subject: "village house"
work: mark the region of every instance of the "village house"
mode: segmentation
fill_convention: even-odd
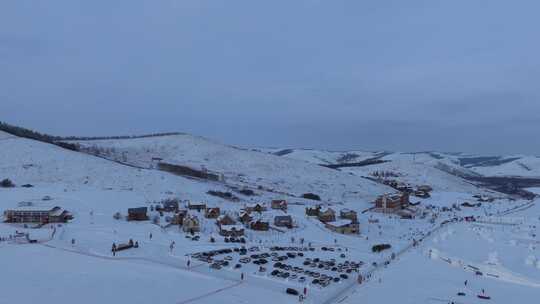
[[[199,212],[206,210],[206,204],[202,202],[200,203],[194,203],[188,202],[188,204],[187,208],[190,210],[195,210]]]
[[[289,215],[285,215],[287,216],[275,216],[274,221],[274,225],[278,227],[286,227],[290,229],[294,228],[293,227],[293,220],[291,216]]]
[[[375,202],[375,207],[381,211],[386,212],[393,212],[400,209],[404,208],[410,205],[409,197],[408,193],[405,192],[400,194],[386,194],[379,197]]]
[[[216,223],[218,226],[235,225],[236,223],[236,222],[230,215],[226,214],[224,215],[222,215],[217,218]]]
[[[340,218],[342,219],[346,219],[356,222],[358,221],[357,212],[353,211],[355,210],[346,209],[342,209],[340,212]]]
[[[219,233],[221,236],[228,237],[239,237],[244,236],[244,231],[245,233],[244,227],[241,225],[223,225],[219,227]]]
[[[305,211],[307,216],[314,216],[318,217],[321,207],[322,206],[318,205],[314,207],[306,207]]]
[[[416,210],[415,210],[408,208],[403,208],[405,209],[400,209],[396,211],[396,214],[400,216],[402,220],[403,219],[414,219],[416,215]]]
[[[332,222],[325,223],[325,227],[328,229],[337,233],[344,234],[359,234],[360,231],[358,222],[354,222],[348,219],[342,219]]]
[[[318,217],[319,221],[323,222],[324,223],[328,222],[332,222],[336,220],[336,213],[333,209],[329,208],[324,208],[319,210],[319,213]]]
[[[179,210],[179,205],[178,201],[174,200],[167,200],[162,203],[162,204],[157,206],[156,209],[156,211],[169,212],[175,212]]]
[[[128,211],[128,221],[144,221],[149,219],[148,215],[147,214],[148,208],[146,207],[140,207],[136,208],[129,208]]]
[[[409,193],[413,191],[413,187],[407,184],[400,182],[399,182],[393,187],[399,191],[403,192],[407,192]]]
[[[200,224],[199,219],[195,216],[190,216],[192,215],[185,217],[183,221],[183,225],[182,228],[184,232],[189,233],[193,233],[200,232]]]
[[[253,218],[251,216],[249,212],[242,212],[239,217],[239,219],[242,223],[246,225],[250,223],[251,222]]]
[[[432,196],[428,193],[430,192],[420,191],[422,190],[418,190],[414,191],[414,196],[422,198],[429,198]]]
[[[74,219],[71,213],[58,206],[49,207],[25,206],[5,211],[4,214],[5,221],[11,223],[39,223],[43,224],[50,223],[65,223],[69,220]]]
[[[431,186],[427,185],[421,185],[417,187],[417,190],[420,191],[426,192],[428,193],[433,191],[433,188]]]
[[[269,223],[264,221],[258,220],[250,223],[250,227],[252,230],[261,231],[268,231],[269,229]]]
[[[261,213],[267,211],[267,207],[263,204],[255,203],[257,204],[251,204],[247,205],[244,209],[244,211],[249,212],[256,212]]]
[[[180,210],[176,213],[175,213],[173,217],[172,216],[171,224],[176,225],[183,225],[184,218],[187,216],[187,210]]]
[[[272,200],[271,204],[271,208],[275,210],[281,210],[286,211],[288,206],[287,205],[287,201],[285,200]]]
[[[218,207],[214,207],[216,208],[207,208],[205,211],[205,218],[211,219],[215,219],[219,217],[220,215],[220,208]]]

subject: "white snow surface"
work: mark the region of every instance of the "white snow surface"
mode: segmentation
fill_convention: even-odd
[[[442,208],[473,200],[472,195],[483,191],[437,168],[435,164],[442,160],[429,156],[394,154],[385,156],[390,162],[373,166],[344,168],[340,171],[324,168],[309,162],[231,147],[188,135],[154,138],[82,142],[86,144],[116,149],[120,156],[124,151],[129,162],[141,169],[31,140],[19,138],[0,132],[0,178],[11,178],[17,185],[32,184],[32,188],[0,188],[1,210],[16,208],[23,202],[61,206],[74,214],[74,220],[60,226],[26,227],[20,224],[0,223],[0,238],[8,238],[21,231],[39,243],[30,244],[23,238],[0,241],[0,257],[4,279],[0,285],[0,303],[183,303],[298,303],[298,298],[285,293],[285,288],[308,289],[307,304],[346,303],[492,303],[536,303],[540,295],[539,243],[540,205],[536,202],[500,198],[479,207],[443,212]],[[124,219],[128,208],[150,206],[152,201],[170,197],[205,202],[229,214],[236,214],[248,203],[284,198],[290,202],[286,213],[293,217],[294,229],[276,228],[263,232],[246,229],[246,245],[268,253],[271,246],[301,246],[301,239],[316,250],[305,255],[312,258],[363,261],[359,274],[370,278],[361,285],[356,283],[356,274],[324,288],[311,284],[311,277],[306,283],[270,276],[273,261],[266,265],[267,272],[259,272],[257,266],[250,264],[234,270],[240,256],[231,253],[231,265],[219,270],[210,269],[206,263],[188,258],[190,254],[208,250],[239,247],[219,237],[216,222],[195,211],[189,211],[201,220],[200,241],[193,241],[177,226],[166,227],[167,212],[162,218],[155,210],[148,215],[158,221],[129,222]],[[371,206],[371,198],[390,189],[363,179],[373,170],[396,170],[406,182],[418,184],[428,183],[435,188],[430,199],[419,199],[418,214],[413,220],[402,219],[395,215],[363,211]],[[345,208],[358,212],[361,233],[357,235],[341,235],[330,231],[315,218],[305,216],[305,206],[319,203],[292,197],[305,192],[321,194],[324,205],[338,212]],[[186,178],[152,169],[151,157],[160,157],[169,162],[197,167],[202,166],[225,175],[225,184]],[[255,198],[240,196],[241,202],[232,202],[206,194],[208,190],[230,191],[231,184],[257,189],[259,184],[264,187]],[[137,241],[140,247],[111,255],[111,243],[125,243],[130,239]],[[259,216],[273,223],[273,216],[286,214],[282,210],[271,210]],[[485,221],[473,223],[451,219],[474,215]],[[375,254],[371,246],[391,243],[391,249]],[[490,301],[477,299],[483,288]],[[287,262],[303,267],[302,260],[297,258]],[[117,211],[123,216],[119,221],[112,217]],[[477,276],[470,266],[484,273]],[[456,295],[461,291],[468,293],[464,298]],[[414,240],[421,240],[420,245],[413,247]],[[51,196],[51,201],[43,201],[44,196]]]

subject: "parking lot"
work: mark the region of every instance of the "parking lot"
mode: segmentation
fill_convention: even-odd
[[[194,259],[206,263],[212,271],[222,271],[237,272],[239,278],[243,278],[243,274],[253,275],[301,289],[305,287],[324,289],[339,285],[345,282],[349,283],[357,279],[359,270],[365,264],[361,261],[356,261],[349,258],[347,249],[336,246],[326,247],[289,247],[275,246],[267,248],[255,246],[250,247],[238,246],[240,247],[227,248],[196,253],[190,256]]]

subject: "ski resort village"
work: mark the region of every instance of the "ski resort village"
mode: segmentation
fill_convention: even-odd
[[[336,152],[298,149],[240,148],[181,133],[109,138],[50,138],[4,126],[0,134],[0,206],[3,217],[0,227],[0,256],[1,266],[0,303],[121,303],[140,304],[279,303],[345,304],[362,303],[487,303],[491,304],[539,303],[540,289],[540,158],[526,156],[492,156],[430,152],[412,153],[365,151]]]

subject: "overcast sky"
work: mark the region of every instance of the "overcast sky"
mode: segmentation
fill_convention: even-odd
[[[180,131],[205,136],[226,143],[248,146],[310,147],[334,150],[354,149],[412,151],[428,150],[496,153],[523,153],[540,155],[540,1],[475,0],[371,1],[274,0],[270,1],[244,0],[59,0],[51,1],[0,1],[0,120],[59,135],[109,135]]]

